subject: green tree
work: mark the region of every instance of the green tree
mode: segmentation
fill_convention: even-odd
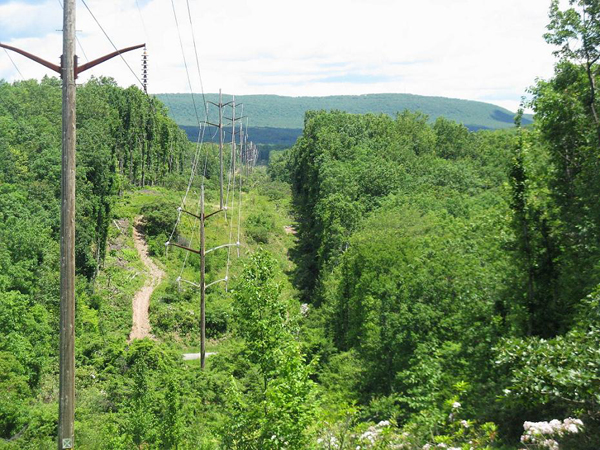
[[[521,128],[520,119],[523,111],[519,111],[516,121],[517,128],[513,158],[509,174],[511,197],[512,225],[515,235],[515,247],[514,260],[517,270],[514,291],[509,303],[502,308],[511,326],[526,334],[548,337],[552,336],[560,329],[563,318],[556,283],[557,277],[556,262],[558,254],[555,238],[551,233],[549,203],[548,195],[544,191],[543,187],[547,181],[536,169],[543,157],[531,134]]]
[[[562,12],[559,0],[552,0],[550,11],[550,22],[547,27],[549,31],[544,36],[547,42],[560,47],[554,54],[567,61],[572,61],[583,65],[587,79],[589,92],[585,102],[591,111],[598,132],[598,141],[600,145],[600,120],[597,112],[596,97],[596,78],[598,74],[598,68],[596,64],[600,58],[600,3],[596,0],[569,0],[570,7]]]
[[[223,431],[223,440],[228,449],[266,449],[305,448],[307,444],[307,429],[314,414],[313,383],[309,378],[311,369],[306,363],[293,334],[293,320],[289,317],[288,304],[280,298],[281,288],[275,280],[276,260],[266,252],[261,250],[249,258],[234,294],[234,311],[237,334],[244,338],[247,358],[256,367],[259,383],[243,392],[234,380],[229,391],[228,400],[231,415]]]

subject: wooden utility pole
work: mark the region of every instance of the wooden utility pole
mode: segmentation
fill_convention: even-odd
[[[226,119],[231,121],[232,128],[231,132],[232,136],[231,147],[232,145],[231,158],[231,173],[234,174],[236,170],[236,165],[237,151],[236,146],[235,135],[239,132],[236,132],[236,122],[240,121],[240,150],[242,143],[242,119],[247,117],[243,115],[244,104],[243,103],[236,106],[241,105],[242,114],[240,117],[236,117],[236,107],[235,96],[233,99],[231,103],[232,107],[232,118],[226,117]]]
[[[224,138],[223,131],[223,110],[224,106],[229,106],[232,102],[230,102],[223,104],[222,97],[222,91],[223,90],[219,89],[219,103],[207,102],[219,108],[218,118],[219,117],[218,125],[207,121],[206,124],[213,126],[218,128],[219,136],[219,155],[220,167],[219,171],[220,189],[220,210],[224,210],[224,205],[223,184],[224,174],[223,151]]]
[[[235,126],[236,118],[235,120],[236,108],[235,97],[233,97],[232,104],[232,118],[231,122],[232,128],[231,135],[232,133],[231,140],[231,159],[230,163],[231,167],[231,173],[235,175],[235,157],[236,149],[235,134],[236,134],[235,130]]]
[[[75,163],[76,130],[75,37],[75,0],[64,0],[63,17],[63,51],[61,68],[63,81],[62,94],[62,175],[61,198],[61,240],[60,244],[61,264],[60,303],[60,354],[58,444],[59,450],[74,448],[75,378]]]
[[[224,178],[223,151],[223,142],[224,138],[223,131],[223,112],[222,93],[220,88],[219,93],[219,146],[220,168],[220,209],[224,209],[223,198],[223,182]]]
[[[214,284],[228,281],[227,277],[208,284],[205,283],[206,275],[206,270],[205,259],[207,254],[218,249],[234,246],[239,246],[239,243],[233,243],[225,244],[206,250],[205,237],[205,221],[212,216],[225,210],[219,209],[209,214],[205,214],[205,198],[204,185],[201,186],[200,209],[200,216],[180,208],[181,212],[200,220],[200,249],[196,250],[174,242],[166,242],[167,246],[171,245],[199,255],[200,259],[200,284],[193,283],[188,281],[187,282],[195,286],[200,288],[200,310],[201,322],[200,353],[201,369],[205,368],[206,346],[206,328],[205,323],[206,289]]]
[[[205,274],[205,259],[206,255],[205,242],[205,198],[204,185],[201,186],[200,213],[200,269],[201,273],[200,278],[201,302],[200,306],[201,312],[201,346],[200,350],[201,356],[201,369],[204,369],[205,365],[205,342],[206,336],[205,329],[206,331],[205,320],[205,295],[206,291]]]
[[[119,50],[79,66],[75,55],[76,29],[76,0],[64,0],[63,13],[63,50],[60,66],[54,64],[20,49],[0,43],[0,47],[16,52],[60,74],[62,79],[62,156],[61,189],[60,286],[59,392],[58,450],[74,448],[75,376],[75,230],[76,138],[76,78],[82,72],[123,53],[146,46],[143,44]]]
[[[240,161],[243,147],[243,121],[240,121],[239,128],[239,143]],[[237,155],[236,156],[237,158]]]

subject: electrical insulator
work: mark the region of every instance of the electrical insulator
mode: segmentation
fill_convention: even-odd
[[[142,82],[144,91],[147,95],[147,87],[148,79],[147,75],[148,67],[148,56],[146,47],[144,47],[144,50],[142,58]]]

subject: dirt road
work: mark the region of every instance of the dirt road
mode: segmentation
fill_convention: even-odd
[[[142,233],[140,224],[141,216],[135,218],[133,230],[133,236],[136,249],[141,259],[148,271],[148,277],[144,285],[135,295],[132,302],[133,316],[133,324],[129,339],[131,341],[135,339],[142,339],[146,337],[153,337],[150,332],[149,311],[150,298],[155,288],[161,281],[165,274],[151,259],[148,255],[148,247]]]

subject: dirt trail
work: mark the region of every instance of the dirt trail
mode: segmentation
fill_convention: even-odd
[[[140,225],[141,215],[134,219],[133,236],[136,249],[142,261],[148,270],[149,276],[142,288],[136,292],[132,302],[133,316],[133,323],[129,341],[136,339],[142,339],[146,337],[154,338],[150,332],[149,314],[148,313],[151,295],[156,287],[161,281],[165,274],[151,259],[148,255],[149,253],[147,244],[140,230]]]

